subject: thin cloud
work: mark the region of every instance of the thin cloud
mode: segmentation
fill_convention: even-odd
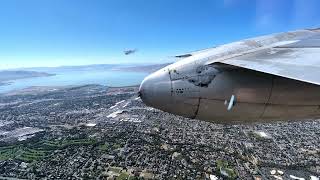
[[[255,22],[257,29],[270,29],[281,24],[281,20],[283,19],[283,12],[285,12],[289,13],[287,9],[290,9],[290,3],[289,5],[286,1],[280,0],[257,0],[256,3],[256,18]]]
[[[223,5],[225,8],[236,7],[239,5],[249,2],[251,1],[249,0],[223,0]]]
[[[224,0],[223,3],[224,7],[230,7],[236,4],[238,2],[235,0]]]
[[[316,0],[307,0],[309,1],[303,0],[295,0],[293,6],[293,14],[292,23],[295,24],[301,24],[303,25],[308,24],[309,20],[312,19],[316,18],[317,13],[319,12],[320,2],[320,1]],[[314,26],[319,26],[320,24],[314,24]]]

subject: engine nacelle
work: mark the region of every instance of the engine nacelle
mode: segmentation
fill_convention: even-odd
[[[251,122],[277,120],[290,120],[316,118],[320,116],[320,87],[310,84],[302,82],[268,74],[237,67],[219,64],[213,65],[205,65],[193,63],[175,64],[166,67],[152,74],[145,79],[141,85],[140,90],[142,100],[148,105],[161,110],[178,115],[190,118],[194,118],[202,120],[222,123]]]

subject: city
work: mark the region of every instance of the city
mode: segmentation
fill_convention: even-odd
[[[157,110],[144,105],[137,95],[138,86],[111,88],[99,85],[87,85],[75,87],[36,87],[1,95],[0,100],[0,179],[16,178],[21,179],[214,179],[319,179],[320,173],[320,121],[316,120],[304,122],[285,122],[235,125],[217,124],[188,119]]]

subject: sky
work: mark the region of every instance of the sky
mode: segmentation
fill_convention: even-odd
[[[26,0],[0,0],[0,69],[27,67],[47,67],[68,65],[142,63],[151,64],[171,61],[174,55],[210,47],[260,35],[306,28],[320,27],[320,11],[316,8],[320,7],[320,1],[316,0]],[[137,52],[129,56],[124,55],[123,50],[137,48]]]

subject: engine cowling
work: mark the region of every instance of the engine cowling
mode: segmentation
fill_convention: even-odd
[[[140,90],[142,100],[148,105],[176,115],[208,121],[224,123],[247,122],[254,122],[276,120],[292,120],[319,117],[320,113],[320,87],[318,86],[298,81],[237,67],[219,64],[213,65],[204,65],[193,63],[189,63],[183,65],[166,67],[147,77],[141,85]]]

